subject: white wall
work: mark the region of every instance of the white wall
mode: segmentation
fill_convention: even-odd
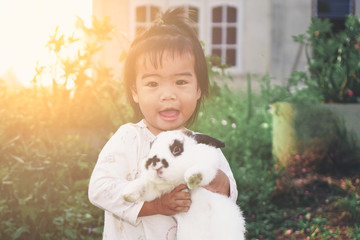
[[[271,1],[257,0],[245,0],[244,19],[245,23],[244,32],[244,65],[245,73],[264,73],[269,71],[270,64],[271,44]]]
[[[288,77],[289,77],[294,66],[296,56],[300,46],[299,44],[293,41],[292,36],[305,33],[311,21],[311,1],[285,0],[273,0],[272,7],[272,23],[271,64],[271,73],[278,81],[283,82]],[[296,70],[304,70],[306,61],[302,50]]]
[[[108,67],[112,67],[114,69],[114,73],[117,78],[121,78],[122,69],[122,65],[119,61],[120,56],[122,51],[128,47],[129,43],[124,34],[128,35],[130,31],[129,16],[129,1],[125,0],[93,0],[93,15],[97,17],[100,20],[105,17],[110,17],[111,21],[111,24],[115,26],[116,30],[115,37],[111,42],[107,42],[104,48],[99,57],[104,65]]]

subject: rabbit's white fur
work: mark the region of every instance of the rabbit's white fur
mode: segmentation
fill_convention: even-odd
[[[187,132],[178,130],[162,132],[158,135],[152,145],[147,160],[146,160],[139,178],[129,183],[125,188],[123,192],[123,197],[125,201],[133,202],[140,199],[144,201],[150,201],[174,189],[178,185],[186,183],[190,190],[192,203],[188,212],[179,213],[174,216],[178,223],[177,236],[177,240],[240,240],[244,239],[245,227],[245,222],[239,207],[231,200],[225,196],[210,191],[198,186],[207,186],[214,178],[220,165],[220,154],[215,145],[221,142],[206,135],[201,135],[200,142],[206,142],[208,139],[218,141],[212,146],[202,143],[198,143],[197,135]]]

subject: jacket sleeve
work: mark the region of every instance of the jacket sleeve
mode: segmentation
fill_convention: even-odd
[[[137,225],[139,223],[138,214],[142,207],[143,202],[128,203],[122,199],[122,191],[127,182],[136,178],[138,166],[138,159],[139,137],[135,128],[128,125],[123,125],[106,144],[100,154],[90,179],[88,192],[88,196],[91,203],[96,206],[111,213],[125,221],[133,225]]]
[[[227,160],[221,150],[219,149],[221,157],[220,170],[221,170],[228,176],[230,183],[230,195],[229,197],[235,202],[237,201],[238,193],[236,182],[235,180],[229,164]]]

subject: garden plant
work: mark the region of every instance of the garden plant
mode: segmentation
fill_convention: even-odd
[[[359,17],[354,15],[349,15],[346,20],[344,30],[336,32],[332,31],[332,24],[329,19],[313,18],[311,23],[306,33],[298,35],[293,37],[295,42],[299,42],[305,46],[305,52],[307,60],[309,74],[304,74],[304,72],[295,72],[298,78],[302,80],[307,88],[315,94],[318,94],[322,101],[326,103],[356,103],[360,101],[360,65],[359,61],[360,57],[360,24]]]

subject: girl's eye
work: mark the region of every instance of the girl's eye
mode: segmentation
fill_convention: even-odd
[[[156,82],[150,82],[146,84],[146,86],[151,87],[157,87],[158,85],[158,83]]]
[[[175,82],[177,83],[175,84],[180,85],[185,85],[187,82],[184,80],[179,80]]]

